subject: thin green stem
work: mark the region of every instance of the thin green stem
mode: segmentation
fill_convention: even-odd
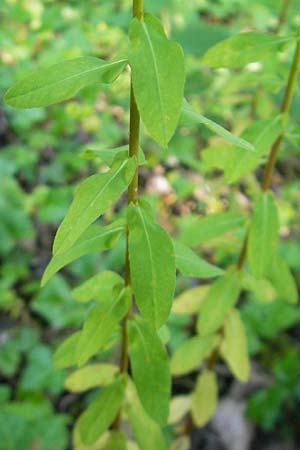
[[[280,110],[281,114],[285,114],[289,112],[290,107],[296,82],[300,61],[300,43],[298,39],[295,51],[292,65],[290,71],[288,80],[283,99]],[[277,158],[285,132],[284,130],[278,137],[275,141],[271,148],[266,166],[265,167],[263,176],[261,186],[262,191],[266,191],[269,187],[271,180],[272,175],[276,162]],[[245,237],[238,261],[237,268],[239,271],[243,268],[247,255],[247,247],[248,233]]]
[[[131,79],[130,98],[130,114],[129,137],[129,157],[136,157],[137,165],[136,170],[132,180],[128,188],[128,205],[131,203],[137,204],[138,200],[138,158],[140,138],[140,116],[135,99],[132,82]],[[133,299],[132,297],[131,305],[127,313],[122,322],[121,352],[119,366],[120,373],[125,373],[128,369],[128,344],[127,323],[132,313],[133,303]],[[131,283],[130,266],[128,243],[128,230],[127,228],[126,237],[125,276],[125,285],[130,287]],[[143,13],[144,9],[143,0],[133,0],[133,17],[135,17],[139,20],[143,20]],[[118,429],[120,426],[120,411],[113,425],[113,429]]]
[[[278,22],[275,31],[276,35],[277,34],[279,33],[286,19],[287,14],[289,6],[290,6],[291,0],[283,0],[281,8],[279,15]]]

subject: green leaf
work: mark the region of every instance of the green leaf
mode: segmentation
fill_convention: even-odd
[[[212,417],[215,411],[217,404],[218,392],[217,381],[216,376],[214,372],[209,370],[205,370],[198,376],[195,390],[192,395],[191,408],[192,417],[194,422],[196,426],[201,427],[205,425]]]
[[[97,305],[91,310],[84,323],[77,349],[77,362],[79,366],[82,366],[87,360],[101,349],[105,345],[120,321],[128,310],[131,298],[130,288],[123,288],[115,294],[115,298],[110,302],[101,303]]]
[[[60,345],[56,350],[53,356],[53,364],[57,369],[64,368],[75,366],[77,363],[76,350],[80,338],[81,332],[79,331],[70,336],[66,339]]]
[[[208,335],[217,331],[224,321],[226,313],[233,307],[239,297],[240,289],[240,280],[239,273],[228,273],[220,278],[212,284],[210,289],[200,308],[200,314],[197,323],[197,329],[200,335]]]
[[[123,285],[124,282],[120,275],[114,272],[110,271],[105,271],[95,275],[83,283],[72,291],[72,295],[74,299],[80,302],[87,302],[91,300],[98,300],[102,302],[106,302],[113,299],[113,291],[117,285]]]
[[[121,431],[114,430],[110,432],[109,438],[107,443],[105,446],[104,450],[127,450],[126,438],[125,434]]]
[[[144,206],[131,204],[128,209],[129,247],[129,253],[132,284],[137,305],[143,316],[153,324],[156,328],[160,328],[167,320],[171,308],[175,285],[176,276],[175,259],[173,245],[169,236],[165,230],[153,221]]]
[[[84,444],[93,444],[101,435],[111,425],[117,414],[124,396],[125,386],[125,381],[123,377],[119,377],[116,381],[104,387],[100,392],[96,398],[83,413],[79,418],[78,424],[82,440]]]
[[[54,255],[46,268],[42,278],[41,284],[42,288],[52,277],[55,273],[68,264],[84,255],[101,251],[113,247],[120,236],[125,230],[124,225],[122,221],[117,221],[112,224],[107,226],[92,225],[85,231],[82,234],[73,246],[63,254],[59,255]]]
[[[221,354],[229,366],[232,372],[238,380],[245,382],[249,379],[249,360],[246,335],[243,322],[242,322],[239,311],[235,309],[232,309],[227,316],[224,325],[224,338],[221,345]]]
[[[53,247],[53,251],[54,255],[61,255],[70,249],[87,227],[109,208],[120,196],[125,190],[129,184],[135,172],[136,166],[136,159],[134,157],[121,161],[117,161],[108,172],[94,175],[87,178],[77,188],[74,199],[66,215],[57,232]]]
[[[188,104],[185,100],[182,107],[180,122],[181,125],[191,125],[198,124],[203,125],[210,130],[221,137],[225,140],[237,147],[253,152],[255,149],[253,145],[245,140],[234,135],[226,129],[221,126],[215,122],[207,118],[193,109],[191,105]]]
[[[270,192],[264,192],[261,195],[255,205],[254,211],[252,215],[249,234],[247,250],[248,260],[251,270],[254,276],[259,279],[267,275],[267,271],[273,260],[277,245],[279,230],[279,222],[277,210],[272,193]]]
[[[176,260],[176,266],[183,276],[191,277],[206,278],[210,278],[218,276],[223,274],[223,270],[213,265],[208,263],[200,257],[189,248],[183,244],[173,241],[174,245]]]
[[[244,32],[231,37],[230,38],[220,42],[208,50],[201,61],[205,64],[215,68],[225,67],[230,68],[238,68],[255,61],[264,60],[270,55],[272,55],[285,44],[294,42],[296,38],[295,36],[282,37],[270,34],[258,32]]]
[[[245,219],[242,215],[234,212],[221,212],[205,217],[197,219],[195,222],[185,228],[182,233],[180,237],[183,243],[189,246],[197,246],[202,244],[210,239],[217,237],[224,234],[228,231],[234,230],[243,226]]]
[[[273,143],[282,132],[283,128],[282,120],[282,116],[280,115],[271,120],[258,121],[253,123],[242,133],[242,137],[248,141],[252,142],[257,152],[245,152],[238,147],[220,146],[209,147],[202,152],[202,157],[208,168],[215,167],[224,171],[226,182],[233,183],[246,174],[254,170],[262,161],[264,156],[270,149]]]
[[[167,447],[159,425],[149,417],[143,408],[139,400],[134,384],[130,380],[127,384],[126,395],[126,409],[134,436],[136,440],[140,450],[167,450]]]
[[[275,288],[280,299],[285,301],[289,303],[296,304],[298,301],[298,291],[296,283],[294,278],[286,262],[278,255],[273,255],[271,263],[267,269],[267,277]]]
[[[15,83],[6,93],[4,99],[6,103],[12,106],[22,108],[29,108],[45,106],[66,100],[74,96],[78,91],[91,84],[106,83],[110,83],[116,79],[123,70],[128,61],[125,58],[117,61],[109,62],[93,57],[81,57],[79,58],[63,61],[50,67],[38,69],[22,80]]]
[[[132,78],[135,97],[141,117],[151,137],[157,141],[162,147],[166,147],[176,128],[179,119],[183,97],[184,80],[185,76],[184,71],[184,60],[182,50],[178,44],[167,39],[161,24],[156,18],[149,14],[145,14],[145,18],[142,22],[135,18],[131,22],[129,31],[130,43],[130,48],[129,59],[132,71]]]
[[[133,378],[142,404],[146,412],[156,421],[160,423],[166,423],[168,417],[171,388],[171,379],[167,352],[155,330],[150,324],[140,317],[136,317],[128,322],[129,348],[129,353]]]
[[[202,286],[197,286],[193,288],[186,290],[175,298],[172,307],[172,312],[177,315],[184,315],[189,314],[189,315],[197,313],[199,311],[201,303],[202,303],[207,293],[210,286],[208,285],[200,285]]]
[[[89,365],[78,370],[70,374],[66,379],[64,384],[66,389],[72,392],[83,392],[97,386],[105,385],[112,381],[113,376],[118,372],[118,367],[115,365],[101,363],[103,364],[97,364]]]
[[[119,147],[108,149],[87,149],[83,155],[85,159],[91,159],[98,158],[109,166],[110,166],[114,163],[116,159],[124,159],[128,157],[129,151],[129,145],[124,145]],[[145,154],[141,148],[139,148],[138,157],[139,165],[143,165],[146,163]]]
[[[171,373],[176,376],[183,375],[197,368],[206,357],[218,346],[219,342],[219,337],[215,335],[210,335],[208,336],[195,336],[183,342],[176,350],[172,357],[171,362]]]

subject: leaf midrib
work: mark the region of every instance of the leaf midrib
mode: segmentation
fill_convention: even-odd
[[[98,71],[112,67],[123,62],[125,63],[127,60],[125,59],[123,60],[115,61],[111,63],[105,64],[103,64],[95,68],[80,72],[70,76],[62,79],[58,81],[49,83],[35,89],[26,92],[21,94],[9,96],[6,97],[7,100],[10,100],[18,98],[19,99],[30,95],[34,93],[36,94],[37,93],[52,86],[56,86],[60,84],[70,80],[74,78],[79,77],[91,72]],[[21,80],[20,83],[22,82]]]

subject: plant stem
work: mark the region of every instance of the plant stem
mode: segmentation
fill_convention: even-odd
[[[136,157],[137,165],[136,170],[132,180],[128,188],[128,205],[131,203],[137,204],[138,200],[138,157],[140,137],[140,116],[135,99],[132,82],[131,79],[130,96],[130,114],[129,137],[129,157]],[[121,352],[119,366],[120,373],[125,373],[128,369],[128,344],[127,323],[132,313],[133,297],[132,298],[131,305],[127,313],[122,322]],[[125,285],[130,287],[131,283],[128,239],[128,229],[127,227],[126,236],[126,245],[125,268]],[[143,0],[133,0],[133,16],[142,21],[143,19],[143,11],[144,9]],[[114,430],[120,428],[120,412],[119,412],[113,425]]]
[[[300,61],[300,43],[298,39],[295,51],[292,65],[290,71],[288,80],[280,110],[281,114],[285,114],[289,111],[294,90]],[[263,192],[267,190],[270,184],[271,178],[276,162],[282,141],[284,137],[285,131],[283,131],[277,138],[271,148],[266,166],[265,167],[263,176],[261,184],[261,188]],[[245,237],[238,261],[237,265],[237,269],[240,270],[243,268],[246,259],[247,253],[247,247],[248,233]]]
[[[291,0],[283,0],[281,8],[279,15],[277,26],[275,30],[276,35],[279,32],[282,26],[285,21],[287,14],[287,13]]]

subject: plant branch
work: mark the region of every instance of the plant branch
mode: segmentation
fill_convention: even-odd
[[[285,114],[289,111],[296,82],[297,75],[300,61],[300,43],[298,39],[295,51],[293,61],[291,67],[287,84],[283,99],[280,110],[281,114]],[[283,138],[284,138],[285,130],[278,136],[278,137],[272,146],[269,155],[267,163],[265,167],[263,176],[261,186],[262,191],[266,191],[269,187],[272,175]],[[237,269],[240,270],[242,269],[246,259],[247,253],[247,248],[248,232],[244,240],[242,248],[237,265]]]

